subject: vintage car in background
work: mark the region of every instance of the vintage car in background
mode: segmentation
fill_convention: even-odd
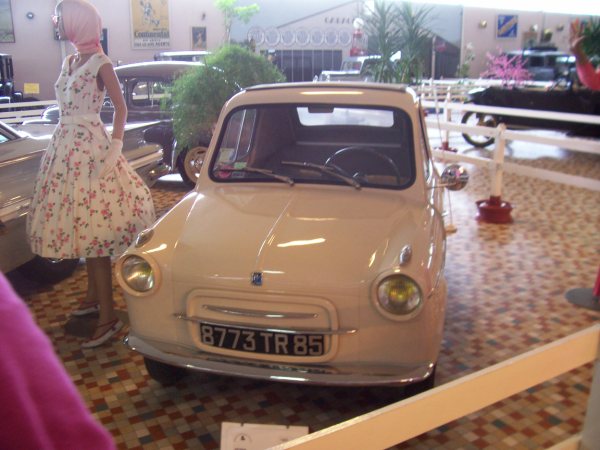
[[[149,142],[154,142],[160,144],[164,151],[165,162],[169,167],[171,173],[178,172],[182,178],[190,187],[194,186],[210,140],[210,136],[204,136],[196,147],[180,149],[176,148],[176,141],[174,137],[171,113],[163,107],[162,103],[168,104],[170,99],[169,91],[175,78],[187,70],[202,64],[197,62],[174,61],[166,60],[129,64],[116,67],[115,71],[120,81],[128,110],[127,123],[154,121],[162,121],[147,130],[145,139]],[[27,121],[27,123],[58,123],[59,111],[57,105],[45,109],[41,119]],[[107,124],[112,122],[114,109],[108,96],[101,113],[102,120]]]
[[[551,81],[555,80],[563,75],[564,65],[569,64],[573,69],[575,66],[575,57],[570,53],[559,51],[555,48],[547,49],[540,49],[533,48],[529,49],[518,50],[507,52],[507,54],[510,58],[517,56],[522,58],[523,62],[523,67],[529,71],[533,81]]]
[[[339,385],[410,385],[424,389],[432,385],[444,327],[446,281],[443,273],[446,248],[442,201],[445,187],[461,188],[468,177],[459,166],[448,167],[441,178],[433,164],[423,114],[413,91],[399,85],[339,82],[265,85],[249,88],[233,97],[223,108],[197,186],[151,228],[140,233],[135,242],[118,260],[114,271],[125,293],[131,326],[126,345],[143,355],[149,375],[163,384],[173,383],[188,369],[244,377],[293,382]]]
[[[5,273],[18,268],[25,275],[40,282],[49,283],[57,282],[71,274],[78,263],[77,259],[59,260],[39,257],[31,253],[26,235],[25,222],[41,160],[55,126],[40,124],[10,126],[0,123],[0,270]],[[163,163],[162,149],[159,144],[144,142],[144,132],[155,123],[127,124],[125,131],[123,153],[133,167],[149,186],[166,173],[168,169]]]
[[[212,53],[208,51],[199,50],[194,51],[167,51],[159,52],[154,55],[154,61],[179,61],[200,62],[204,62],[207,56]]]
[[[575,89],[571,86],[564,88],[556,87],[552,89],[529,87],[504,88],[499,86],[493,86],[486,88],[478,88],[469,92],[468,102],[477,105],[501,107],[580,114],[600,115],[600,92],[587,89]],[[591,124],[537,118],[513,116],[506,114],[496,114],[466,111],[461,120],[463,124],[495,127],[500,123],[506,124],[508,128],[519,129],[545,129],[563,131],[575,136],[600,137],[600,126]],[[463,137],[467,142],[476,147],[486,147],[495,141],[493,137],[471,133],[464,133]]]
[[[380,55],[369,55],[367,56],[358,56],[346,57],[341,64],[340,70],[325,70],[321,72],[318,78],[318,81],[373,81],[373,77],[370,71],[371,66],[380,59]]]

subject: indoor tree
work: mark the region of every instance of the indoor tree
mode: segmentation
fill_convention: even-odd
[[[379,60],[372,64],[368,71],[373,77],[374,81],[388,83],[399,82],[397,68],[395,64],[391,61],[392,56],[400,49],[401,41],[400,35],[401,31],[399,25],[400,20],[397,7],[393,4],[382,1],[376,1],[372,9],[367,7],[368,17],[365,22],[367,35],[369,36],[369,50],[380,56]]]
[[[223,47],[213,54],[206,57],[205,64],[191,69],[175,80],[172,88],[173,120],[174,133],[178,143],[179,148],[191,147],[210,136],[219,114],[226,101],[243,88],[258,84],[283,82],[286,78],[277,68],[265,58],[255,54],[244,48],[234,45],[229,45]]]
[[[230,43],[230,37],[232,25],[234,20],[239,20],[246,24],[260,9],[258,4],[254,3],[246,6],[237,6],[238,0],[215,0],[215,6],[222,12],[223,16],[225,32],[224,42],[227,44]]]
[[[399,64],[399,79],[404,83],[419,83],[423,75],[423,62],[428,56],[428,49],[432,39],[433,35],[428,28],[430,21],[431,7],[422,6],[414,8],[412,3],[406,2],[402,2],[398,7],[400,35],[400,42],[402,54]]]
[[[419,81],[423,74],[423,61],[427,56],[427,50],[431,41],[432,35],[428,28],[431,11],[431,7],[422,6],[414,8],[411,2],[402,2],[398,4],[376,0],[372,9],[367,7],[366,31],[369,36],[369,50],[381,56],[370,70],[376,82],[386,82],[414,83]],[[399,61],[394,61],[394,57],[399,51],[401,55]]]

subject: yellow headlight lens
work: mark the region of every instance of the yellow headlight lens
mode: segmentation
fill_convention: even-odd
[[[410,314],[419,307],[422,301],[422,296],[420,288],[414,280],[404,275],[394,275],[384,279],[379,285],[377,290],[378,302],[383,309],[391,314],[402,315]]]
[[[133,255],[127,257],[123,262],[121,270],[122,277],[126,284],[132,289],[139,292],[148,292],[155,286],[155,277],[151,265],[144,259],[138,256]]]

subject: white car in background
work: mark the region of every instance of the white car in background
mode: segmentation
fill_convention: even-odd
[[[150,229],[140,233],[135,244],[117,261],[116,276],[126,295],[130,324],[127,346],[143,355],[150,376],[164,384],[172,383],[189,370],[270,380],[335,385],[410,385],[421,390],[432,385],[443,332],[446,296],[444,223],[442,215],[444,187],[461,188],[468,177],[458,166],[450,166],[441,178],[433,165],[423,115],[413,91],[400,86],[359,83],[294,83],[252,87],[233,97],[223,109],[196,187]]]

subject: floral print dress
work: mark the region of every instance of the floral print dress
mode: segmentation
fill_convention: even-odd
[[[113,170],[100,179],[100,174],[111,139],[98,115],[104,100],[104,91],[99,90],[97,84],[97,74],[102,65],[111,61],[102,53],[97,53],[81,66],[70,72],[69,57],[64,61],[55,89],[61,113],[61,119],[55,130],[41,163],[27,220],[27,229],[32,251],[40,256],[54,258],[83,258],[119,255],[133,242],[137,233],[151,225],[155,219],[154,207],[149,189],[127,162],[124,156],[120,156]]]

